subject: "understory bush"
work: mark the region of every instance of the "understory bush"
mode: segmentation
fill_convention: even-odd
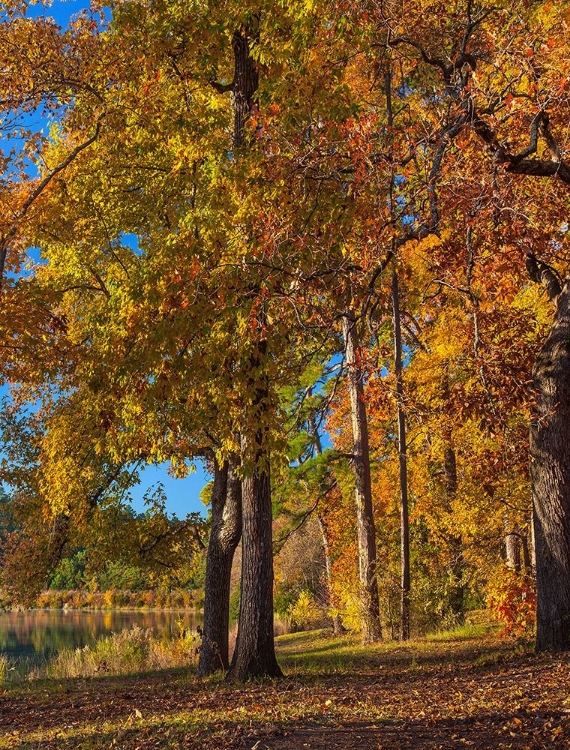
[[[46,668],[46,676],[59,678],[82,677],[90,677],[106,674],[125,674],[186,666],[196,662],[199,643],[198,635],[187,630],[180,626],[178,634],[172,639],[166,640],[157,638],[152,630],[135,626],[101,638],[93,645],[75,649],[63,649]]]
[[[304,589],[299,594],[295,603],[289,606],[287,613],[291,621],[294,630],[308,630],[322,627],[327,624],[327,618],[325,609],[317,601],[313,594],[308,590]]]
[[[536,611],[536,593],[533,579],[524,573],[507,569],[503,569],[500,574],[494,577],[487,587],[487,605],[494,618],[504,626],[501,635],[514,636],[532,636],[535,627]]]

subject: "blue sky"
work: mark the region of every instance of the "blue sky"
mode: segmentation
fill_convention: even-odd
[[[200,512],[205,515],[206,509],[199,497],[200,491],[211,478],[205,473],[202,465],[196,462],[196,471],[190,474],[185,479],[174,479],[167,474],[167,464],[146,467],[141,474],[141,483],[130,491],[133,498],[133,506],[138,512],[145,509],[143,498],[148,489],[159,482],[163,484],[167,502],[167,508],[170,513],[174,513],[180,518],[184,518],[189,512]]]
[[[89,0],[55,0],[47,7],[37,4],[29,7],[28,11],[28,15],[32,17],[45,16],[53,17],[60,25],[65,26],[72,15],[91,6]]]

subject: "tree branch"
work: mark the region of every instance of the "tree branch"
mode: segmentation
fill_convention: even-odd
[[[544,286],[551,301],[554,302],[562,290],[561,280],[555,270],[548,264],[540,260],[532,253],[528,253],[526,257],[526,269],[531,280]]]
[[[80,153],[94,143],[99,135],[101,124],[104,114],[102,114],[97,121],[94,134],[85,142],[75,147],[63,161],[43,178],[28,197],[15,217],[9,230],[0,240],[0,290],[1,290],[4,277],[6,258],[9,245],[16,233],[18,228],[18,224],[26,215],[29,209],[57,175],[69,166]]]
[[[234,84],[233,80],[231,84],[222,84],[214,80],[210,80],[209,82],[212,87],[219,93],[224,94],[228,92],[233,91]]]

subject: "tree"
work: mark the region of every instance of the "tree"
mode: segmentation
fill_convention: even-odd
[[[570,382],[568,376],[570,365],[570,284],[567,280],[563,282],[549,266],[528,255],[527,266],[532,279],[545,285],[550,299],[556,307],[551,330],[537,357],[533,373],[537,399],[532,419],[530,447],[533,488],[537,586],[537,650],[570,650],[570,460],[568,444],[568,405],[570,401]]]
[[[229,680],[240,681],[252,677],[282,675],[275,656],[273,625],[273,568],[270,458],[264,412],[268,408],[267,365],[267,345],[261,336],[259,341],[254,343],[250,357],[250,382],[253,393],[251,408],[246,406],[241,424],[241,440],[242,460],[245,471],[242,486],[242,536],[243,542],[240,609],[237,641],[228,676]],[[253,16],[235,31],[232,38],[234,61],[234,77],[230,89],[233,95],[234,119],[233,140],[236,158],[246,145],[246,125],[252,111],[259,83],[258,67],[250,49],[259,35],[259,19]],[[265,311],[261,309],[256,320],[261,331],[265,325]]]
[[[3,582],[15,601],[32,604],[64,557],[78,548],[86,549],[92,569],[104,567],[109,561],[136,564],[148,571],[170,571],[173,577],[176,569],[190,562],[201,542],[202,521],[195,513],[182,520],[168,516],[163,493],[157,492],[147,498],[149,508],[144,514],[134,514],[129,505],[129,490],[137,483],[140,464],[125,455],[123,463],[114,463],[102,444],[102,432],[97,413],[89,413],[89,404],[77,390],[72,397],[63,397],[32,412],[5,404],[1,422],[4,453],[0,476],[12,490],[11,510],[12,528],[0,544]]]
[[[428,187],[438,214],[439,233],[453,225],[453,217],[466,194],[458,190],[458,182],[480,177],[473,189],[471,207],[465,212],[489,239],[493,235],[509,260],[501,274],[506,285],[511,283],[507,276],[519,276],[525,249],[549,259],[555,247],[564,254],[566,237],[560,238],[560,223],[567,210],[567,195],[548,184],[549,179],[560,186],[570,184],[562,137],[568,111],[568,93],[560,75],[560,58],[567,55],[567,43],[563,31],[568,4],[519,3],[515,14],[500,3],[454,3],[444,9],[445,23],[441,24],[435,13],[426,13],[423,4],[407,4],[405,17],[400,3],[385,3],[373,19],[388,36],[377,33],[380,48],[385,43],[405,67],[412,55],[417,55],[417,73],[410,76],[408,94],[410,110],[417,95],[428,97],[430,123],[438,123],[437,170],[442,178],[438,195],[433,184]],[[570,572],[561,551],[567,547],[566,500],[556,526],[545,535],[543,570],[538,576],[538,649],[561,647],[563,640],[558,634],[565,629],[559,614],[549,605],[550,593]],[[552,415],[553,433],[543,432],[538,452],[538,434],[533,427],[532,441],[535,453],[532,464],[533,492],[538,535],[542,534],[552,515],[551,497],[538,477],[547,471],[548,443],[556,455],[556,409]],[[535,369],[540,398],[546,404],[541,355]],[[492,389],[486,385],[493,420],[499,412],[492,404]],[[481,144],[492,159],[481,159]],[[566,496],[562,477],[559,498]],[[555,327],[545,349],[556,338]],[[489,267],[494,266],[492,253],[486,260]],[[449,253],[459,245],[449,242]],[[414,184],[411,178],[406,184],[406,190]],[[486,225],[482,216],[490,216]]]
[[[377,577],[376,545],[370,469],[370,458],[368,429],[364,391],[364,375],[361,363],[361,352],[357,332],[355,315],[348,313],[343,318],[343,332],[345,345],[348,386],[350,397],[353,440],[353,453],[352,460],[354,465],[355,481],[354,493],[356,504],[359,575],[361,591],[363,638],[367,644],[381,639],[381,631]]]
[[[235,550],[241,537],[241,481],[238,475],[239,466],[236,458],[232,462],[226,461],[221,467],[214,457],[214,477],[211,498],[211,525],[206,564],[205,594],[203,632],[198,671],[199,676],[206,676],[221,669],[226,671],[229,665],[228,642],[231,570]]]
[[[402,347],[398,276],[395,270],[392,276],[392,294],[394,337],[394,363],[395,367],[398,434],[399,475],[400,485],[401,567],[401,640],[408,640],[410,636],[410,570],[408,490],[407,485],[407,455],[406,432],[402,370]]]

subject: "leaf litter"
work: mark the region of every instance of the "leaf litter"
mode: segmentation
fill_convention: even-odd
[[[521,653],[490,635],[485,639],[423,643],[416,649],[395,644],[356,649],[332,662],[309,660],[303,670],[304,654],[310,643],[324,636],[307,634],[305,640],[287,636],[279,640],[281,659],[290,676],[281,680],[252,682],[236,688],[218,680],[200,680],[184,670],[125,677],[106,677],[23,684],[0,693],[0,748],[119,748],[130,750],[149,748],[213,748],[269,750],[335,749],[456,748],[545,748],[557,750],[570,747],[570,655]]]

